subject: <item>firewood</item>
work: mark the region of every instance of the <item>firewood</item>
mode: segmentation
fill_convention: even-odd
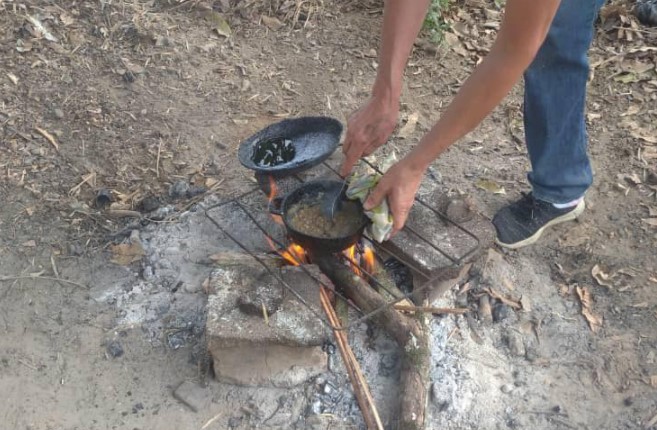
[[[406,316],[391,307],[387,307],[373,317],[373,321],[383,327],[400,346],[404,353],[401,372],[400,415],[399,421],[394,427],[401,429],[425,429],[426,408],[428,396],[430,358],[428,330],[424,321],[424,314],[419,314],[412,317]],[[386,306],[388,302],[362,278],[354,273],[336,257],[332,255],[315,255],[312,260],[332,282],[336,287],[340,289],[361,309],[367,313]]]

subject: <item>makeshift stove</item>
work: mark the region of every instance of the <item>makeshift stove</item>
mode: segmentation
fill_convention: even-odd
[[[262,258],[263,252],[274,251],[290,265],[297,266],[311,278],[318,288],[327,282],[307,268],[308,264],[317,263],[305,248],[289,240],[280,219],[268,212],[268,205],[276,195],[287,193],[307,181],[322,178],[340,179],[337,170],[325,160],[321,165],[302,173],[279,178],[271,176],[256,175],[259,186],[236,197],[213,205],[206,209],[206,216],[219,230],[259,264],[301,303],[313,312],[316,317],[333,330],[343,331],[360,324],[394,306],[415,301],[439,282],[454,278],[460,268],[474,256],[480,248],[480,239],[478,235],[440,211],[432,204],[418,197],[404,229],[393,239],[381,244],[368,238],[364,235],[358,243],[341,252],[333,254],[336,260],[379,292],[386,299],[384,304],[371,311],[365,311],[344,295],[339,288],[331,288],[331,292],[344,301],[359,317],[346,324],[333,324],[326,316],[317,311],[317,306],[308,302]],[[410,271],[414,285],[411,291],[400,289],[387,269],[392,266]],[[243,225],[223,225],[221,214],[223,210],[236,211],[243,215]],[[240,238],[242,229],[256,229],[262,232],[263,241],[259,243],[248,243]],[[335,279],[335,267],[326,274]],[[374,170],[381,173],[375,165],[364,160]]]
[[[474,258],[481,245],[480,237],[489,235],[487,224],[473,211],[457,212],[443,194],[436,194],[427,200],[417,197],[404,229],[384,244],[369,239],[366,234],[347,235],[348,241],[330,239],[312,242],[290,227],[283,212],[269,210],[279,195],[294,196],[295,190],[312,188],[317,184],[343,180],[329,160],[336,149],[341,127],[335,120],[324,118],[301,118],[274,124],[241,144],[239,153],[241,164],[255,171],[256,188],[206,208],[205,215],[218,230],[240,248],[252,264],[245,264],[242,257],[219,256],[221,269],[215,273],[216,293],[209,298],[208,332],[210,353],[214,356],[215,372],[225,381],[237,380],[281,386],[299,383],[320,370],[323,356],[319,343],[328,329],[332,330],[367,428],[383,428],[376,406],[347,338],[347,330],[370,319],[386,331],[402,350],[400,381],[400,404],[396,427],[421,429],[424,425],[430,362],[429,332],[423,314],[424,295],[440,282],[456,278],[465,263]],[[387,261],[409,271],[413,284],[401,289],[386,266]],[[452,209],[465,223],[480,229],[476,233],[445,214]],[[257,165],[258,161],[277,162],[273,170]],[[384,174],[373,163],[363,160],[375,173]],[[290,296],[304,308],[295,308]],[[277,288],[289,294],[276,296]],[[242,367],[243,361],[250,361],[252,365]]]

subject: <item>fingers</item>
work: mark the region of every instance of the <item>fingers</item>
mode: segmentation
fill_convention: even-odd
[[[346,154],[346,156],[340,168],[340,176],[345,177],[349,175],[353,167],[357,161],[361,156],[355,151]]]
[[[389,189],[385,176],[384,176],[370,193],[368,197],[363,206],[365,210],[370,210],[376,207],[381,203],[388,193]]]
[[[389,199],[391,206],[391,211],[393,215],[393,228],[392,235],[394,235],[403,228],[407,220],[410,211],[410,207],[402,200],[397,196],[393,196],[393,198]]]

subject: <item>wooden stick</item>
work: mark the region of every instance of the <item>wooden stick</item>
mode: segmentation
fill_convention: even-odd
[[[464,314],[470,311],[468,308],[444,308],[428,306],[412,306],[401,304],[397,304],[393,305],[396,310],[408,312],[415,312],[430,313],[435,315],[452,314]]]
[[[344,331],[334,330],[335,337],[349,376],[364,419],[368,429],[372,429],[383,430],[384,428],[372,397],[368,386],[353,352],[349,345]],[[340,326],[340,322],[335,310],[331,305],[325,287],[320,286],[320,300],[330,323],[335,326]]]
[[[48,280],[66,283],[79,287],[79,288],[88,289],[88,287],[78,283],[61,278],[50,277],[46,276],[34,276],[26,275],[24,276],[18,276],[0,277],[0,282],[4,281],[17,280],[29,279],[38,280]]]

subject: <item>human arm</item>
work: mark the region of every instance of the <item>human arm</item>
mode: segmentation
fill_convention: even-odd
[[[361,156],[370,154],[377,148],[386,142],[396,125],[404,70],[414,42],[422,26],[430,0],[389,0],[385,2],[378,70],[369,101],[350,117],[343,147],[345,158],[341,168],[341,175],[346,176]]]
[[[489,53],[463,85],[440,119],[430,131],[408,155],[394,166],[383,176],[364,205],[366,209],[377,206],[387,196],[394,219],[394,232],[400,230],[405,223],[423,175],[427,168],[444,150],[473,129],[496,107],[518,81],[537,53],[546,36],[561,0],[507,0],[504,18],[497,37]]]

